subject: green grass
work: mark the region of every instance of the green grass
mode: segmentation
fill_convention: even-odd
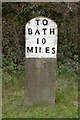
[[[77,80],[77,76],[73,74],[74,75],[60,75],[57,77],[56,86],[56,104],[53,106],[35,105],[31,107],[26,107],[24,103],[24,83],[24,76],[15,75],[11,76],[5,72],[5,74],[3,74],[3,114],[3,118],[77,118],[78,116],[78,103],[77,99],[78,95]]]

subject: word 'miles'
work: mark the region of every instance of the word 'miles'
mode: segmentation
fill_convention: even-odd
[[[41,17],[43,18],[35,18],[28,22],[26,26],[26,36],[25,34],[26,40],[26,57],[29,58],[49,58],[47,57],[52,58],[56,58],[57,48],[57,26],[55,22],[49,19],[45,18]]]

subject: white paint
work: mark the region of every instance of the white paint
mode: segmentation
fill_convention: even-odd
[[[43,17],[36,17],[38,18],[34,18],[29,21],[26,25],[25,30],[25,39],[26,39],[25,43],[26,41],[25,46],[26,50],[25,51],[26,58],[56,58],[57,56],[57,35],[58,31],[57,29],[57,25],[53,20]],[[30,35],[28,31],[29,30],[30,30],[30,34],[32,30],[32,35],[31,33]],[[37,43],[37,38],[39,39],[39,43]],[[51,32],[52,30],[53,31],[54,28],[54,31],[54,32],[52,32],[51,33],[50,35],[50,30]],[[37,25],[37,21],[35,20],[39,20],[38,23]],[[39,50],[39,46],[40,48],[42,50]],[[55,54],[54,52],[53,48],[54,50],[55,48]],[[38,50],[40,51],[36,51],[36,49]],[[47,23],[48,20],[48,25]],[[31,53],[30,51],[31,48]],[[46,43],[45,42],[46,39]],[[43,44],[44,42],[45,44]]]

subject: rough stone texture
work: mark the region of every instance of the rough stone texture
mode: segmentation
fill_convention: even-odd
[[[42,17],[37,17],[32,19],[26,24],[25,29],[25,55],[26,59],[25,66],[25,97],[26,95],[25,102],[27,106],[30,106],[36,104],[49,104],[53,105],[55,102],[55,89],[56,71],[56,66],[57,48],[57,33],[58,35],[57,25],[54,21],[48,18]],[[45,28],[45,32],[43,32],[44,30]],[[42,41],[45,40],[45,42]]]
[[[25,77],[25,102],[27,106],[30,106],[36,104],[52,104],[52,106],[55,102],[55,88],[56,72],[56,59],[54,58],[45,58],[47,59],[43,58],[39,59],[40,58],[27,58],[25,61],[25,74],[26,72]]]

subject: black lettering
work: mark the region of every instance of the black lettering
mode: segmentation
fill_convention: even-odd
[[[43,45],[44,44],[46,43],[46,39],[44,37],[42,40]]]
[[[28,34],[31,35],[32,33],[32,29],[30,28],[28,28]]]
[[[46,53],[50,53],[50,50],[49,49],[51,48],[47,47],[46,46],[45,51]]]
[[[34,21],[38,22],[37,23],[37,25],[39,25],[39,21],[41,20],[38,19]]]
[[[54,28],[50,28],[50,35],[53,34],[54,34]]]
[[[40,33],[38,29],[37,29],[35,33],[35,35],[38,34],[40,35]]]
[[[47,28],[43,28],[44,34],[45,36]]]
[[[39,53],[41,53],[41,47],[39,47]]]
[[[39,44],[39,38],[37,38],[37,44]]]
[[[35,53],[39,53],[37,52],[41,53],[41,47],[35,47]]]
[[[49,22],[45,19],[42,21],[43,25],[47,25],[48,23]]]
[[[35,53],[38,53],[37,48],[36,46],[35,49]]]
[[[32,54],[33,52],[33,47],[29,48],[31,47],[27,47],[27,53],[31,52]]]
[[[55,52],[55,48],[53,46],[52,50],[52,54],[56,53]]]

